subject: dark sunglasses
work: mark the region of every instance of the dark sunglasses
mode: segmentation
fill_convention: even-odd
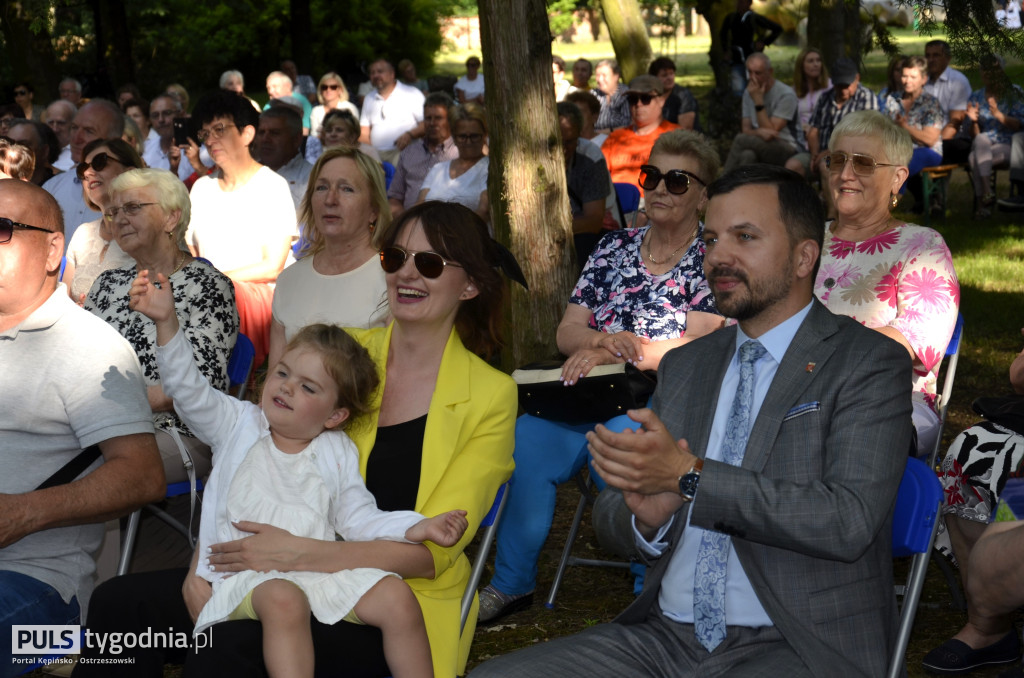
[[[848,160],[852,161],[853,170],[855,174],[863,176],[869,176],[873,174],[877,167],[896,167],[901,166],[896,164],[880,163],[870,156],[861,154],[838,151],[836,152],[830,152],[825,158],[826,167],[834,174],[841,173],[845,167]]]
[[[641,102],[645,106],[650,104],[657,95],[650,93],[643,93],[627,92],[625,96],[628,102],[629,106],[634,106]]]
[[[24,96],[28,94],[28,91],[24,89],[19,89],[14,91],[14,95],[17,96]]]
[[[0,217],[0,245],[9,242],[12,238],[14,230],[20,229],[25,230],[31,230],[40,231],[53,234],[52,230],[16,222],[8,218]]]
[[[91,162],[82,161],[78,163],[76,172],[79,180],[83,180],[86,170],[91,167],[96,172],[104,170],[110,160],[124,166],[128,166],[124,162],[115,157],[104,152],[102,152],[93,157]]]
[[[644,190],[651,191],[656,188],[664,177],[667,190],[671,193],[679,195],[684,194],[688,191],[691,180],[695,181],[702,186],[707,185],[700,178],[693,174],[684,170],[671,170],[663,174],[658,168],[650,165],[643,165],[640,170],[639,183]]]
[[[408,257],[412,257],[416,269],[424,278],[433,279],[439,277],[447,265],[462,267],[461,264],[447,260],[438,253],[431,251],[414,252],[406,250],[398,246],[391,246],[380,250],[380,257],[383,270],[387,273],[394,273],[401,269]]]
[[[331,90],[335,90],[339,89],[339,85],[335,84],[321,84],[320,86],[320,90],[322,91]]]

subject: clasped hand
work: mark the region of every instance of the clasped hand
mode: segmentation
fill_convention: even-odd
[[[639,367],[644,358],[643,347],[651,342],[647,337],[640,337],[627,331],[610,334],[603,333],[592,346],[575,351],[564,363],[560,379],[567,386],[572,385],[587,375],[594,366],[627,362]]]
[[[678,491],[678,479],[692,468],[697,459],[691,452],[685,439],[675,440],[652,410],[645,408],[626,412],[630,418],[642,425],[640,429],[615,433],[601,424],[586,435],[594,469],[610,485],[622,490],[627,505],[636,517],[641,532],[648,532],[662,526],[684,502]]]

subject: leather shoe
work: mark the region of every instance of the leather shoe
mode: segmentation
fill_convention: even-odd
[[[944,675],[959,675],[967,673],[979,667],[992,664],[1003,664],[1015,662],[1020,658],[1021,650],[1020,637],[1014,628],[1009,633],[996,643],[977,649],[973,649],[961,640],[950,639],[928,653],[922,662],[925,669],[933,673]]]
[[[492,623],[507,615],[528,608],[533,602],[533,592],[516,596],[510,596],[499,591],[489,584],[479,591],[479,607],[478,622],[482,624]]]

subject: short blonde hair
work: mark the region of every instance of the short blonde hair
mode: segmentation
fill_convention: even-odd
[[[887,161],[905,166],[909,163],[913,150],[913,142],[908,132],[896,124],[887,116],[877,111],[865,110],[847,114],[833,130],[830,137],[828,147],[830,151],[834,150],[840,139],[846,136],[857,136],[873,138],[881,141]]]
[[[471,102],[464,104],[455,104],[450,107],[448,112],[450,129],[453,133],[457,123],[460,121],[475,121],[480,125],[485,137],[488,133],[488,130],[485,113],[483,107],[476,103]]]
[[[707,185],[716,179],[720,169],[720,156],[709,140],[701,133],[691,130],[676,129],[661,135],[656,141],[652,148],[651,155],[658,153],[693,157],[697,161],[700,168],[699,178]]]
[[[152,187],[156,192],[155,200],[166,214],[180,209],[180,216],[172,234],[174,241],[179,244],[183,241],[186,230],[190,221],[191,205],[188,192],[183,183],[177,176],[166,170],[151,168],[129,170],[116,177],[111,184],[110,192],[111,200],[116,194],[129,190],[148,188]]]
[[[312,199],[313,189],[327,163],[338,158],[348,158],[353,160],[370,188],[371,200],[378,213],[370,240],[373,247],[379,250],[381,246],[381,240],[391,223],[391,214],[387,196],[385,179],[382,165],[355,147],[341,146],[326,149],[314,165],[309,177],[300,208],[300,220],[304,244],[299,257],[315,254],[325,248],[325,239],[317,227],[313,216]]]

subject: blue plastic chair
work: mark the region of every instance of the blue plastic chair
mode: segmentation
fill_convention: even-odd
[[[237,388],[237,393],[233,394],[240,400],[244,398],[255,357],[255,347],[249,338],[243,334],[239,333],[228,363],[229,393]]]
[[[381,165],[384,171],[385,176],[386,190],[390,188],[391,183],[395,174],[396,170],[395,166],[391,163],[386,161],[381,161]]]
[[[934,469],[942,441],[942,436],[947,418],[947,413],[955,378],[961,346],[964,321],[963,315],[958,313],[957,319],[952,336],[946,350],[945,355],[947,359],[943,388],[938,400],[939,429],[935,444],[928,458],[928,466]]]
[[[613,183],[619,208],[619,218],[622,225],[626,226],[626,215],[633,212],[632,226],[635,226],[637,211],[638,213],[641,198],[641,194],[638,188],[632,184],[626,183]]]
[[[912,556],[911,566],[905,584],[896,586],[896,593],[903,596],[895,646],[890,661],[888,678],[897,678],[904,673],[905,656],[937,529],[939,512],[943,496],[942,486],[932,468],[919,459],[909,457],[899,488],[893,516],[892,549],[894,557]]]
[[[471,575],[462,599],[460,617],[460,634],[464,630],[486,563],[507,498],[508,481],[499,487],[494,501],[490,510],[481,522],[480,527],[484,529],[477,554],[472,566]]]

